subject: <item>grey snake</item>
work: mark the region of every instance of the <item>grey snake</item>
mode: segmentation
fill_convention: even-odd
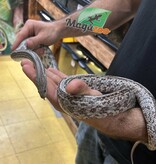
[[[99,118],[103,118],[109,116],[114,116],[120,113],[130,109],[136,107],[136,101],[142,110],[146,123],[147,127],[148,137],[148,143],[142,143],[147,146],[149,150],[156,150],[156,101],[154,97],[149,90],[139,83],[129,79],[121,77],[107,75],[103,76],[100,76],[92,74],[86,75],[73,75],[63,79],[60,83],[57,90],[58,98],[59,103],[63,110],[65,112],[71,116],[80,119]],[[36,71],[36,85],[41,98],[46,98],[47,83],[45,71],[45,67],[46,68],[50,66],[51,67],[57,68],[57,64],[53,55],[51,51],[48,47],[44,46],[44,53],[42,59],[38,56],[36,52],[27,48],[25,39],[19,46],[16,50],[14,50],[11,54],[12,59],[17,60],[21,58],[27,58],[31,60],[34,64]],[[66,92],[66,87],[69,82],[74,79],[80,79],[86,82],[86,84],[93,89],[99,90],[102,94],[101,96],[79,95],[71,95]],[[132,152],[133,155],[134,148]],[[132,161],[133,164],[133,158]]]

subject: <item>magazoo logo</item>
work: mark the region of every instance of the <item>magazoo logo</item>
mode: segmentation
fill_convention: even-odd
[[[72,27],[74,28],[81,29],[83,33],[84,32],[91,31],[91,32],[107,34],[111,32],[110,31],[108,28],[103,28],[109,15],[111,14],[111,11],[97,8],[87,8],[83,10],[80,14],[77,20],[73,20],[69,18],[67,20],[66,18],[66,23],[68,27]]]

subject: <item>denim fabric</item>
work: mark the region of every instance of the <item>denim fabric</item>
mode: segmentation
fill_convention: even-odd
[[[93,128],[89,126],[83,122],[80,122],[77,134],[76,133],[76,137],[78,145],[78,149],[77,153],[76,164],[118,164],[114,158],[109,154],[108,153],[105,148],[103,144],[101,143],[100,142],[99,138],[97,135],[97,131]]]

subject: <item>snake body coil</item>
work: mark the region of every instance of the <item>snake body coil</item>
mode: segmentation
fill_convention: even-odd
[[[108,76],[86,75],[73,75],[75,76],[70,76],[62,80],[59,85],[58,90],[58,99],[61,106],[64,111],[68,114],[79,119],[98,118],[103,118],[112,115],[116,115],[129,109],[135,107],[137,102],[141,108],[145,119],[147,124],[148,139],[148,143],[143,143],[151,150],[156,150],[156,101],[150,91],[140,84],[132,80],[125,78],[113,76]],[[45,70],[40,58],[38,56],[34,51],[27,49],[24,40],[16,50],[12,52],[11,56],[13,59],[20,58],[28,58],[34,62],[37,71],[36,84],[41,97],[45,99],[47,83],[46,79]],[[99,91],[104,95],[101,96],[75,95],[71,95],[66,92],[66,87],[72,79],[81,79],[87,83],[90,87]],[[48,62],[53,63],[53,67],[57,68],[57,65],[52,54],[48,48],[44,48],[47,52],[43,55],[45,55]]]
[[[148,140],[148,144],[145,145],[151,150],[156,150],[156,136],[155,132],[156,128],[156,116],[155,118],[156,111],[155,106],[156,108],[156,103],[155,99],[151,93],[145,87],[138,83],[132,80],[126,78],[106,75],[107,76],[89,75],[73,75],[75,76],[70,76],[62,80],[58,88],[58,93],[59,101],[63,109],[67,114],[71,115],[80,119],[97,118],[103,118],[109,116],[113,116],[132,108],[136,107],[136,100],[142,110],[145,119],[147,124]],[[91,96],[85,95],[83,96],[71,95],[66,92],[66,87],[69,82],[74,79],[81,79],[87,83],[91,88],[99,91],[104,94],[101,96]]]

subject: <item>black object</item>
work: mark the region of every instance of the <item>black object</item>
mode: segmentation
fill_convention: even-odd
[[[66,0],[63,4],[63,2],[56,0],[52,0],[53,3],[60,9],[65,13],[68,14],[70,13],[70,10],[67,8],[67,4],[68,0]]]
[[[97,34],[99,35],[94,35],[97,37],[106,44],[112,49],[115,51],[119,50],[118,49],[118,47],[109,39],[108,39],[106,35],[102,34]]]
[[[101,62],[98,61],[90,52],[91,51],[89,51],[84,47],[80,44],[77,46],[78,49],[82,51],[84,55],[88,57],[91,61],[93,61],[95,65],[101,69],[103,71],[107,70],[106,69]]]
[[[91,61],[99,68],[103,71],[106,71],[106,67],[102,66],[104,65],[98,61],[88,50],[79,43],[73,43],[73,45],[76,44],[76,49],[81,51],[83,55],[83,56],[76,53],[74,49],[71,48],[73,47],[69,45],[71,44],[66,43],[62,43],[62,47],[66,49],[69,53],[71,56],[73,60],[77,61],[80,67],[84,69],[87,73],[91,74],[95,74],[94,73],[87,65],[88,62]]]
[[[83,6],[89,5],[92,1],[90,0],[74,0],[78,2],[77,3]]]
[[[94,73],[87,65],[86,62],[86,58],[78,55],[74,50],[75,49],[73,49],[69,46],[70,45],[66,43],[62,43],[62,47],[66,49],[69,53],[71,56],[73,60],[77,61],[80,67],[84,69],[87,73],[91,74],[95,74]]]
[[[83,6],[85,6],[91,3],[91,1],[89,0],[51,0],[57,7],[61,9],[64,13],[69,14],[71,12],[72,12],[77,9],[78,4],[79,4]]]

